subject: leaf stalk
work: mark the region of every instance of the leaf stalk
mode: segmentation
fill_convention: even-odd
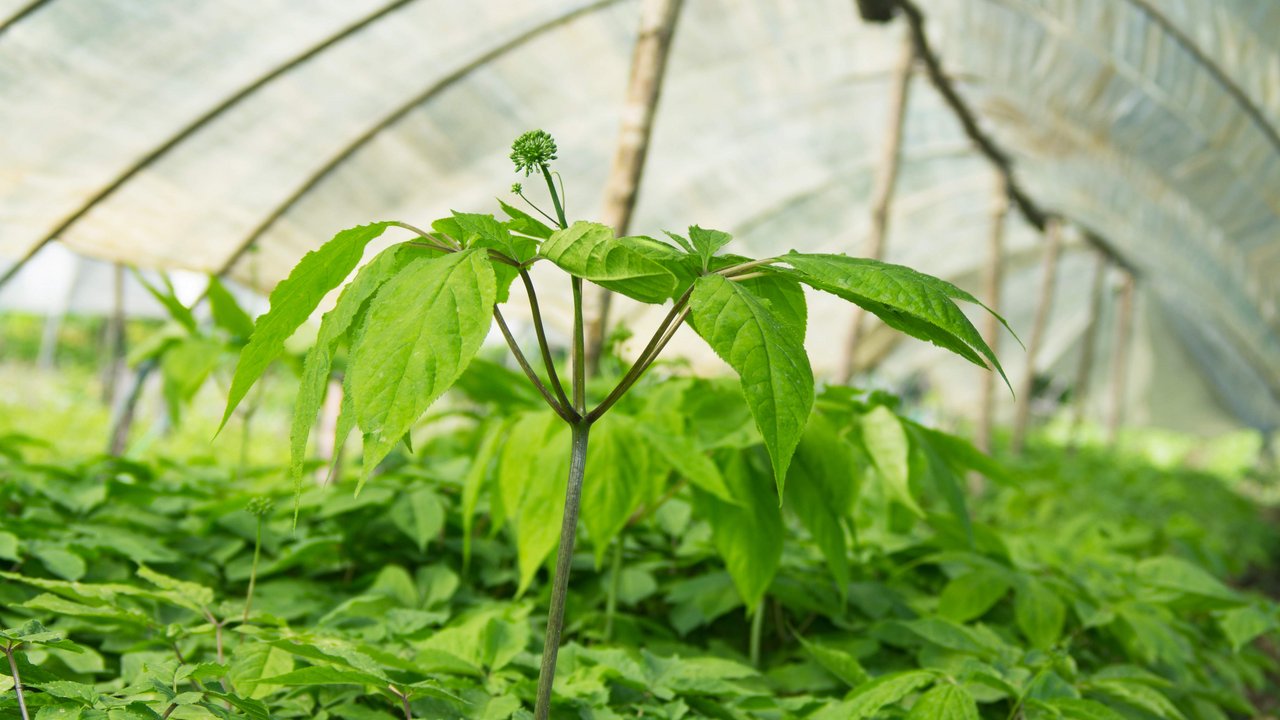
[[[12,644],[7,644],[4,648],[4,652],[9,662],[18,704],[23,720],[29,720],[29,716],[25,701],[24,692],[19,672],[14,655],[15,646]]]

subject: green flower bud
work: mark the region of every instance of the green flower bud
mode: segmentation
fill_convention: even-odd
[[[517,171],[523,171],[526,176],[546,165],[557,158],[557,147],[553,138],[546,132],[542,130],[533,130],[523,134],[513,142],[511,157]]]
[[[246,506],[246,511],[252,515],[259,517],[267,515],[272,509],[274,505],[274,501],[267,497],[260,496],[252,499]]]

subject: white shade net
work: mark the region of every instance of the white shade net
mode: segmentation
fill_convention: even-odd
[[[542,126],[557,138],[571,217],[595,218],[616,140],[639,12],[637,0],[489,0],[126,2],[115,0],[49,0],[1,5],[0,99],[0,258],[16,262],[50,240],[89,256],[144,266],[230,273],[241,282],[269,289],[308,250],[342,228],[382,218],[423,224],[451,210],[490,211],[515,178],[506,155],[521,131]],[[1264,429],[1280,424],[1280,71],[1280,4],[1252,0],[931,0],[919,2],[931,44],[986,130],[1010,153],[1015,177],[1040,205],[1099,237],[1136,271],[1157,346],[1175,348],[1203,380],[1187,412],[1224,415]],[[742,251],[766,255],[789,249],[861,253],[868,226],[870,186],[886,124],[891,73],[904,37],[903,23],[865,25],[850,0],[684,0],[632,230],[647,235],[696,223],[732,231]],[[919,72],[911,87],[887,257],[976,289],[990,229],[994,173],[936,92]],[[1039,365],[1064,372],[1076,362],[1093,261],[1074,232],[1061,271],[1052,328]],[[1026,335],[1035,299],[1041,236],[1016,216],[1008,222],[1006,306],[1015,329]],[[847,335],[848,310],[814,297],[810,345],[819,372],[836,367]],[[967,372],[961,363],[912,343],[887,356],[887,372]],[[1172,376],[1153,366],[1141,375],[1154,397]],[[1024,358],[1011,340],[1001,354],[1015,378]],[[961,383],[948,404],[969,408],[972,383]],[[626,304],[621,316],[640,330],[652,319]]]

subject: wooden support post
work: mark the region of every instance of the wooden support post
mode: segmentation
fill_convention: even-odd
[[[1105,254],[1098,252],[1094,274],[1090,292],[1088,318],[1083,337],[1075,382],[1073,389],[1073,414],[1072,425],[1068,443],[1070,447],[1074,447],[1078,440],[1079,431],[1084,419],[1094,360],[1096,353],[1097,337],[1100,325],[1104,286],[1109,261]]]
[[[1019,454],[1023,451],[1030,418],[1030,410],[1038,355],[1052,309],[1056,280],[1057,266],[1060,255],[1062,240],[1061,220],[1052,219],[1048,222],[1043,255],[1041,284],[1037,307],[1026,350],[1026,368],[1016,400],[1012,442],[1013,452]]]
[[[105,334],[105,363],[101,380],[103,403],[109,407],[114,403],[122,373],[125,355],[125,315],[124,298],[125,268],[120,262],[113,265],[112,286],[112,307],[107,319]]]
[[[633,53],[627,98],[623,110],[621,127],[610,173],[605,188],[604,205],[601,218],[604,224],[613,228],[618,235],[624,235],[628,230],[636,202],[649,144],[653,120],[660,94],[681,0],[645,0],[642,7],[639,34]],[[596,316],[588,323],[586,361],[587,373],[596,375],[605,338],[612,295],[609,291],[603,291],[598,295]]]
[[[342,439],[336,438],[336,432],[343,399],[343,382],[337,378],[330,378],[327,391],[316,428],[316,444],[318,456],[324,462],[315,472],[314,479],[317,485],[325,485],[329,477],[330,470],[342,449],[339,443]]]
[[[138,367],[135,373],[132,387],[128,395],[118,406],[116,410],[108,443],[108,454],[115,456],[121,456],[127,448],[130,431],[136,416],[136,408],[145,386],[148,377],[158,366],[156,359],[149,359],[142,362]]]
[[[1134,310],[1134,291],[1135,281],[1132,274],[1125,273],[1120,287],[1116,321],[1113,339],[1111,375],[1111,398],[1107,428],[1108,443],[1115,444],[1123,421],[1127,389],[1128,369]]]
[[[1009,207],[1008,184],[1003,174],[996,174],[992,211],[992,224],[989,237],[987,265],[984,281],[983,300],[991,311],[984,316],[983,338],[993,352],[997,352],[1002,326],[995,316],[1001,309],[1001,288],[1003,279],[1004,231]],[[981,375],[979,419],[975,441],[978,448],[987,453],[991,453],[995,403],[995,372],[985,372]]]
[[[885,255],[888,220],[901,159],[902,136],[913,64],[915,59],[915,46],[909,33],[904,38],[891,83],[889,113],[880,156],[877,162],[871,202],[871,226],[865,250],[865,257],[881,260]],[[856,352],[862,338],[866,312],[859,306],[854,305],[849,338],[840,378],[844,384],[850,383],[857,369]]]

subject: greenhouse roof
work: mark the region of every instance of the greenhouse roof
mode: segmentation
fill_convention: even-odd
[[[1259,428],[1280,427],[1280,4],[1253,0],[919,0],[887,25],[864,22],[852,0],[685,0],[680,16],[632,229],[646,235],[695,223],[732,231],[744,249],[761,254],[790,248],[860,253],[869,223],[868,198],[886,124],[894,65],[915,17],[931,50],[910,88],[900,175],[891,215],[888,258],[973,286],[983,264],[999,164],[1010,172],[1020,204],[1007,232],[1010,319],[1029,317],[1041,241],[1044,216],[1060,216],[1070,229],[1046,367],[1071,354],[1084,323],[1072,321],[1087,304],[1092,252],[1099,247],[1136,276],[1144,296],[1231,416]],[[519,2],[223,0],[122,3],[103,0],[0,0],[0,259],[17,264],[53,241],[88,256],[148,267],[230,273],[241,282],[267,289],[334,230],[384,217],[423,223],[452,209],[486,211],[514,176],[506,155],[512,137],[541,126],[557,137],[571,214],[596,215],[618,132],[640,5],[636,0],[526,0]],[[953,98],[928,81],[931,60],[943,75]],[[958,119],[956,102],[969,112],[970,128]]]

